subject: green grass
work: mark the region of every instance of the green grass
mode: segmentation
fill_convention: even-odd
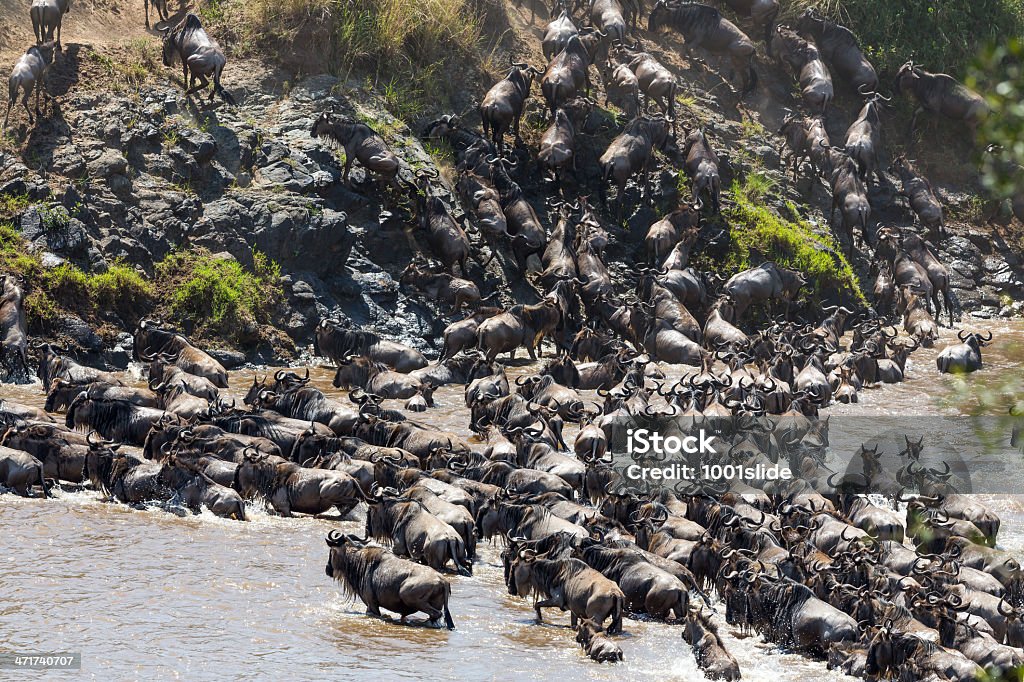
[[[873,0],[793,0],[785,14],[791,19],[808,7],[814,7],[827,16],[847,26],[857,35],[861,45],[881,76],[892,76],[905,61],[912,59],[929,71],[946,73],[961,78],[981,47],[989,43],[1004,43],[1008,37],[1024,37],[1024,0],[972,0],[968,2],[953,2],[938,0],[905,0],[890,3]],[[883,92],[892,88],[891,83],[884,83]]]
[[[808,279],[812,296],[820,300],[827,294],[837,292],[863,303],[865,299],[853,270],[835,240],[829,236],[815,233],[811,225],[802,221],[794,222],[781,217],[764,205],[763,200],[771,188],[771,181],[761,174],[754,173],[747,176],[744,182],[735,181],[729,191],[731,205],[723,208],[723,214],[730,226],[730,242],[723,266],[729,273],[738,272],[771,260],[782,266],[803,272]],[[795,207],[788,205],[790,214],[796,215]]]
[[[154,291],[150,283],[136,270],[122,263],[115,263],[108,268],[106,272],[90,276],[88,283],[88,290],[93,301],[102,309],[111,309],[126,321],[141,317],[141,313],[148,307]]]
[[[238,342],[254,324],[267,324],[276,300],[281,296],[279,284],[280,270],[277,264],[258,252],[254,254],[255,268],[250,272],[235,260],[217,258],[205,251],[174,252],[156,266],[156,280],[167,285],[165,304],[170,313],[171,318],[189,324],[201,335],[215,335]]]

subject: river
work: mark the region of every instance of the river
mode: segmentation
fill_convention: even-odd
[[[324,572],[328,552],[323,538],[332,527],[362,534],[359,522],[314,518],[278,518],[250,505],[251,521],[244,523],[219,519],[207,513],[185,519],[157,510],[140,511],[101,502],[93,492],[56,492],[53,500],[0,497],[0,652],[82,652],[81,672],[19,672],[17,679],[80,678],[110,680],[358,679],[561,680],[702,680],[679,626],[628,619],[620,643],[626,660],[620,665],[599,665],[588,660],[575,642],[566,615],[546,610],[547,625],[535,626],[529,602],[506,595],[497,547],[483,546],[472,577],[453,577],[451,609],[457,628],[454,632],[398,625],[364,616],[361,602],[348,602]],[[957,379],[937,374],[933,357],[955,334],[945,329],[937,349],[921,349],[912,355],[906,383],[861,392],[859,405],[830,408],[834,414],[955,414],[979,410],[957,390]],[[723,622],[719,605],[719,628],[748,681],[853,679],[828,671],[823,663],[779,651],[756,636],[738,640]],[[995,342],[984,350],[986,368],[968,379],[970,385],[994,390],[1020,375],[1024,362],[1024,322],[978,321],[978,327],[994,331]],[[987,496],[985,501],[1004,518],[999,545],[1024,559],[1024,505],[1017,498]],[[438,406],[423,417],[430,422],[469,436],[461,387],[444,387],[435,394]],[[3,397],[42,406],[39,387],[0,387]],[[232,372],[232,395],[240,396],[252,379],[252,371]],[[328,369],[313,369],[314,383],[335,396]]]

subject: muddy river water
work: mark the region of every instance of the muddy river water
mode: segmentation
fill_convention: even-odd
[[[322,679],[599,680],[702,680],[678,626],[627,619],[620,643],[626,662],[601,666],[585,658],[568,627],[568,617],[547,609],[548,625],[535,626],[529,602],[506,594],[497,547],[483,547],[472,578],[454,576],[451,609],[457,628],[454,632],[398,625],[365,617],[361,603],[347,601],[323,571],[328,552],[323,539],[332,527],[362,534],[359,522],[328,519],[274,517],[252,504],[248,523],[219,519],[207,513],[184,519],[158,510],[140,511],[101,502],[93,492],[55,492],[55,499],[46,500],[0,495],[0,652],[82,652],[81,672],[0,672],[0,679],[85,678],[106,680],[229,679],[308,680]],[[832,408],[839,414],[955,414],[976,409],[957,391],[955,380],[935,372],[935,350],[922,349],[911,357],[906,383],[862,392],[860,405]],[[738,639],[718,616],[726,644],[739,661],[745,680],[843,680],[822,663],[785,653],[755,637]],[[972,386],[995,389],[1024,374],[1024,323],[978,322],[995,333],[995,343],[984,351],[986,368],[968,380]],[[985,498],[1004,520],[999,545],[1024,558],[1024,502],[1010,496]],[[444,387],[435,396],[439,406],[424,415],[424,421],[470,436],[460,387]],[[41,387],[0,386],[1,397],[42,406]],[[232,372],[232,394],[239,395],[252,380],[252,371]],[[313,371],[317,385],[334,396],[328,368]],[[940,348],[955,335],[946,329]]]

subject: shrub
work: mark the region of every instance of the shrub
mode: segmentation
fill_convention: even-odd
[[[88,280],[89,291],[94,302],[101,310],[109,309],[115,312],[125,323],[132,325],[142,317],[149,304],[152,293],[152,288],[145,278],[132,268],[120,263],[115,263],[104,273],[93,275]]]
[[[251,273],[233,259],[218,258],[206,251],[175,252],[156,266],[156,277],[160,288],[168,292],[165,303],[172,317],[193,326],[198,333],[218,335],[243,343],[249,338],[254,325],[268,323],[275,301],[281,294],[279,284],[280,271],[278,266],[260,253],[254,254],[255,267]]]
[[[967,68],[981,47],[989,43],[1003,43],[1007,37],[1024,37],[1024,0],[973,0],[969,2],[954,2],[935,0],[903,0],[899,2],[879,2],[875,0],[794,0],[788,14],[797,14],[810,7],[847,26],[857,34],[862,47],[878,70],[892,76],[905,61],[912,59],[929,71],[949,73],[957,77],[963,77]],[[891,89],[891,82],[883,88]]]
[[[765,260],[771,260],[782,266],[803,272],[809,281],[809,286],[814,296],[820,300],[826,293],[837,292],[842,296],[849,296],[862,303],[865,299],[853,270],[835,241],[829,236],[815,233],[811,225],[803,221],[793,222],[777,215],[762,202],[764,185],[753,175],[743,184],[735,180],[730,190],[732,205],[722,210],[730,226],[730,242],[724,265],[731,273],[757,266]],[[795,207],[788,203],[789,212],[795,216]]]

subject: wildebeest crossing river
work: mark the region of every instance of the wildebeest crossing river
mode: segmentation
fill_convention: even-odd
[[[101,503],[96,493],[55,491],[52,500],[0,495],[0,652],[81,651],[83,676],[104,679],[235,679],[321,679],[334,676],[355,679],[531,679],[686,680],[703,678],[677,625],[626,619],[624,636],[618,638],[626,663],[604,667],[588,660],[568,628],[568,616],[548,609],[545,625],[534,625],[531,602],[506,594],[498,548],[483,544],[472,577],[451,576],[454,631],[407,627],[365,617],[362,603],[346,601],[336,584],[323,574],[328,551],[323,538],[333,527],[362,534],[361,522],[305,517],[275,518],[252,504],[248,524],[220,519],[208,513],[181,518],[159,510],[136,511],[122,505]],[[913,354],[907,382],[861,393],[860,405],[830,407],[831,413],[957,413],[961,408],[946,401],[953,396],[954,379],[936,374],[933,357],[955,333],[944,329],[941,343]],[[747,680],[850,680],[803,656],[785,653],[756,635],[741,639],[725,624],[718,604],[720,632]],[[996,323],[990,326],[997,340],[986,350],[984,371],[970,376],[973,384],[999,383],[1024,363],[1024,324]],[[985,497],[986,503],[1004,519],[998,545],[1024,559],[1024,502],[1008,497]],[[460,386],[437,390],[437,407],[424,415],[441,427],[469,436]],[[3,387],[4,397],[41,407],[44,398],[38,386]],[[252,378],[251,370],[231,373],[231,395],[240,397]],[[314,383],[330,395],[342,395],[330,386],[330,371],[313,369]],[[530,370],[517,366],[516,375]]]

